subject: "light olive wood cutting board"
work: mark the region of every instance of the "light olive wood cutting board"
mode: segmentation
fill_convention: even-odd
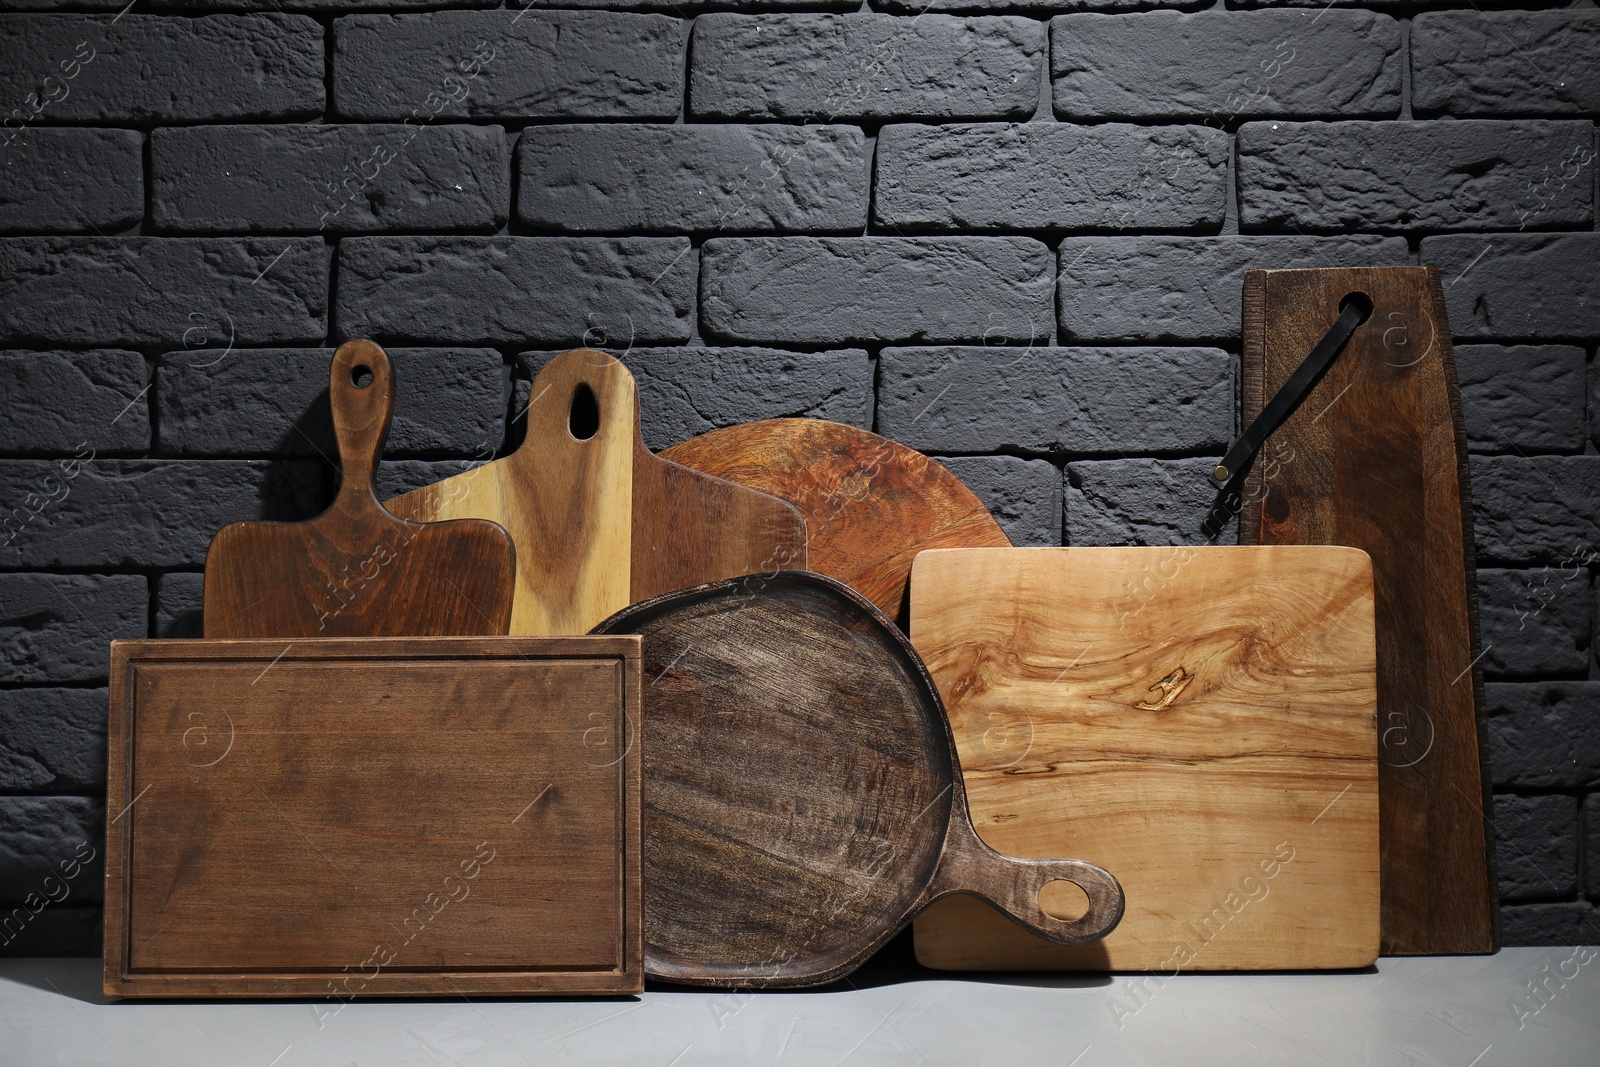
[[[628,604],[674,590],[752,573],[807,566],[805,521],[794,507],[775,497],[677,464],[652,454],[641,441],[636,383],[624,364],[602,352],[578,348],[551,358],[532,382],[525,441],[513,454],[390,500],[386,506],[396,515],[419,521],[471,518],[490,519],[505,528],[516,547],[516,580],[509,633],[516,635],[580,634]]]
[[[911,570],[910,635],[945,700],[977,832],[994,850],[1017,857],[1075,856],[1113,870],[1126,890],[1123,924],[1098,944],[1070,948],[1044,942],[971,897],[940,900],[916,921],[916,957],[927,966],[946,969],[1029,969],[1157,971],[1360,967],[1376,959],[1379,943],[1377,756],[1373,585],[1370,560],[1359,550],[1321,547],[1174,547],[1164,548],[952,549],[921,552]],[[1046,906],[1070,915],[1072,901],[1064,896]]]

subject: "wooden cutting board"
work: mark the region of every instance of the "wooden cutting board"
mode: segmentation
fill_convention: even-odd
[[[991,848],[1014,856],[1074,855],[1114,870],[1126,889],[1127,911],[1122,924],[1102,942],[1082,947],[1051,945],[965,899],[942,900],[916,921],[916,954],[926,966],[949,969],[1033,969],[1157,971],[1360,967],[1372,963],[1378,952],[1378,815],[1372,577],[1365,554],[1341,548],[1166,548],[961,549],[922,553],[913,566],[910,635],[944,697],[977,831]]]
[[[206,638],[381,636],[444,636],[506,633],[510,617],[516,553],[504,529],[480,519],[439,523],[407,521],[385,510],[374,495],[374,476],[392,414],[393,374],[385,351],[368,340],[347,341],[335,352],[330,369],[329,397],[340,455],[341,485],[332,507],[314,519],[300,523],[235,522],[218,531],[208,549],[204,582],[204,630]]]
[[[1041,935],[1075,945],[1101,937],[1121,918],[1124,899],[1115,878],[1100,867],[1070,859],[1019,860],[995,854],[974,835],[939,696],[903,635],[865,599],[836,581],[812,573],[783,572],[702,586],[631,606],[602,624],[600,631],[641,635],[650,697],[642,735],[646,772],[646,974],[688,984],[747,987],[817,985],[849,974],[930,902],[952,893],[976,893]],[[1043,911],[1039,893],[1055,881],[1073,882],[1085,907],[1067,918]]]
[[[149,997],[308,997],[321,1021],[354,996],[621,993],[642,989],[639,707],[639,641],[635,638],[501,638],[114,641],[111,646],[104,986],[107,995]]]
[[[1450,336],[1438,274],[1431,266],[1247,272],[1245,285],[1242,364],[1243,420],[1252,419],[1336,316],[1347,293],[1365,293],[1374,311],[1298,409],[1271,435],[1244,486],[1239,538],[1244,544],[1344,544],[1365,550],[1373,559],[1377,602],[1384,953],[1390,955],[1487,953],[1499,946],[1498,913],[1486,732],[1477,619],[1475,561],[1465,439]]]
[[[795,505],[805,517],[808,533],[809,569],[851,585],[903,627],[906,588],[915,554],[924,549],[947,547],[1010,547],[1008,538],[978,498],[949,469],[918,452],[871,432],[824,420],[784,418],[737,425],[708,433],[669,447],[662,455],[681,464],[775,495]]]
[[[533,381],[524,443],[511,455],[388,501],[394,513],[419,520],[478,517],[501,523],[517,546],[517,577],[510,632],[514,634],[580,634],[629,603],[676,589],[724,578],[807,564],[805,522],[794,508],[775,497],[679,466],[648,451],[640,435],[636,385],[625,365],[605,353],[580,348],[550,359]]]

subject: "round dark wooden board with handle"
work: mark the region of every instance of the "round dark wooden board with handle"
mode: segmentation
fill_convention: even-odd
[[[640,602],[603,621],[594,633],[642,635],[645,684],[643,727],[646,974],[670,982],[729,988],[821,985],[849,974],[931,902],[952,892],[977,894],[1027,929],[1061,944],[1082,944],[1102,938],[1116,926],[1123,912],[1123,890],[1108,871],[1083,861],[1002,857],[982,843],[972,827],[950,730],[936,690],[914,649],[881,612],[849,587],[813,572],[783,571],[718,582]],[[1078,919],[1059,919],[1040,908],[1039,892],[1057,879],[1075,883],[1088,897],[1088,910]]]

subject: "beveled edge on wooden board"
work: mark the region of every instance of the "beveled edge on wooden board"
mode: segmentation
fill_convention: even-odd
[[[328,991],[329,971],[225,977],[213,974],[126,975],[126,923],[131,820],[117,833],[112,829],[140,798],[129,795],[133,782],[133,676],[138,662],[229,661],[279,662],[292,648],[299,651],[290,659],[619,659],[623,662],[625,743],[619,776],[624,798],[617,815],[624,854],[621,859],[621,967],[610,970],[497,972],[379,973],[366,980],[382,986],[350,994],[351,998],[496,996],[611,996],[641,993],[644,989],[642,819],[642,639],[635,636],[565,635],[282,639],[132,639],[111,641],[107,741],[106,840],[102,990],[105,996],[132,999],[195,998],[289,998],[346,1002]]]
[[[1431,317],[1437,333],[1455,444],[1463,546],[1463,569],[1467,595],[1468,637],[1474,656],[1469,666],[1472,682],[1480,778],[1480,813],[1484,825],[1488,920],[1488,945],[1468,949],[1452,945],[1450,954],[1492,954],[1500,950],[1502,939],[1498,894],[1497,854],[1492,823],[1493,799],[1484,683],[1481,662],[1481,632],[1476,580],[1476,552],[1468,449],[1451,333],[1437,266],[1404,264],[1379,267],[1342,268],[1252,269],[1245,272],[1242,291],[1240,418],[1246,424],[1267,404],[1265,345],[1266,286],[1270,275],[1341,272],[1368,273],[1377,271],[1420,272],[1426,280]],[[1260,545],[1259,511],[1240,509],[1237,528],[1239,545]],[[1388,956],[1438,954],[1432,949],[1392,944],[1386,931],[1380,954]],[[1260,452],[1244,467],[1246,496],[1262,483]],[[1262,373],[1252,376],[1247,369],[1253,365]]]
[[[912,571],[912,604],[918,586],[928,581],[951,578],[948,574],[929,575],[944,562],[983,558],[981,554],[1005,552],[1016,558],[1020,553],[1039,556],[1081,554],[1085,558],[1131,552],[1164,556],[1181,549],[1223,557],[1228,555],[1327,552],[1348,556],[1358,563],[1358,574],[1353,580],[1362,586],[1369,614],[1375,609],[1375,587],[1370,555],[1362,549],[1346,546],[1245,546],[1213,545],[1152,547],[1123,545],[1115,546],[1026,546],[1003,549],[967,547],[926,550],[918,555]],[[1335,971],[1368,967],[1378,958],[1380,949],[1378,820],[1377,795],[1376,664],[1374,659],[1371,668],[1363,673],[1371,676],[1374,699],[1370,706],[1373,748],[1370,787],[1374,803],[1371,845],[1370,893],[1375,903],[1369,930],[1348,947],[1350,958],[1337,964],[1313,965],[1301,959],[1268,969],[1257,965],[1181,966],[1177,970],[1192,973],[1227,973],[1250,971],[1318,969]],[[1120,966],[1108,960],[1103,964],[1031,963],[1013,959],[1003,963],[942,962],[957,954],[942,948],[932,961],[923,956],[926,912],[914,923],[916,956],[920,965],[939,971],[987,973],[1012,972],[1079,974],[1151,974],[1164,972],[1175,951],[1161,964],[1146,966]],[[947,938],[954,920],[938,915],[938,936]],[[961,751],[957,743],[956,755],[959,762]]]

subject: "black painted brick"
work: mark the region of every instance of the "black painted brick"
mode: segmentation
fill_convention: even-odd
[[[980,499],[999,523],[1013,544],[1024,547],[1059,547],[1063,537],[1062,471],[1049,461],[1005,456],[971,456],[939,459],[941,463],[958,476]]]
[[[0,791],[23,793],[65,793],[103,790],[106,776],[105,740],[107,712],[107,691],[103,689],[62,688],[0,689]]]
[[[9,58],[0,68],[0,99],[9,108],[34,92],[44,92],[46,105],[36,121],[54,123],[164,123],[312,117],[325,108],[323,27],[307,15],[274,14],[208,15],[189,19],[128,13],[115,20],[86,18],[81,15],[0,14],[0,54]]]
[[[717,238],[703,245],[701,323],[708,336],[733,342],[819,344],[860,342],[1024,340],[1049,336],[1051,263],[1047,247],[1028,238],[974,237],[912,238],[886,237],[808,238]]]
[[[1248,117],[1395,116],[1400,110],[1402,47],[1400,24],[1393,18],[1364,11],[1329,11],[1313,20],[1289,11],[1213,11],[1193,12],[1155,11],[1124,15],[1066,14],[1051,21],[1051,61],[1055,113],[1063,118],[1204,118],[1217,125]]]
[[[1172,237],[1168,236],[1066,238],[1059,244],[1059,310],[1061,339],[1083,341],[1184,341],[1235,340],[1239,338],[1244,270],[1409,264],[1412,258],[1404,238],[1364,236],[1331,237],[1269,236]]]
[[[190,572],[171,572],[160,576],[156,584],[155,601],[156,612],[154,637],[169,639],[198,638],[203,636],[203,574]]]
[[[1411,25],[1412,97],[1416,112],[1462,115],[1506,113],[1600,113],[1600,11],[1578,7],[1535,11],[1484,11],[1480,9],[1419,13]]]
[[[1234,425],[1234,385],[1229,354],[1212,348],[958,348],[885,348],[880,359],[879,432],[919,450],[937,452],[1018,452],[1063,455],[1124,455],[1130,453],[1224,451]]]
[[[1502,942],[1505,946],[1593,946],[1600,935],[1600,913],[1591,905],[1581,902],[1560,902],[1502,906],[1500,910]],[[1515,988],[1522,998],[1510,1002],[1507,1009],[1513,1018],[1523,1019],[1523,1012],[1536,1013],[1544,1001],[1527,992],[1526,984]],[[1572,957],[1571,953],[1563,953],[1550,959],[1551,967],[1564,965],[1569,969],[1582,957]],[[1547,999],[1556,988],[1553,982],[1541,995]],[[1535,977],[1546,979],[1542,971]]]
[[[158,363],[157,404],[161,452],[170,456],[221,456],[270,454],[338,456],[327,398],[331,349],[251,349],[225,353],[211,349],[165,353]],[[395,349],[389,350],[395,381],[393,418],[384,455],[435,453],[479,454],[497,449],[503,440],[510,379],[500,354],[492,349]]]
[[[61,575],[26,573],[0,573],[0,681],[17,682],[105,681],[110,640],[147,637],[148,588],[145,578],[135,575]]]
[[[749,15],[714,12],[696,19],[691,56],[689,109],[695,116],[847,119],[1028,118],[1037,109],[1039,76],[1045,43],[1042,23],[1017,16],[989,16],[967,19],[933,13],[911,18],[870,13]]]
[[[1449,235],[1424,238],[1420,247],[1421,262],[1440,268],[1450,328],[1455,339],[1548,341],[1600,337],[1600,273],[1594,266],[1600,259],[1600,233]]]
[[[0,345],[18,343],[214,345],[232,338],[241,343],[321,341],[327,330],[328,250],[321,238],[116,238],[0,237]]]
[[[54,907],[58,904],[95,902],[103,899],[105,802],[97,798],[73,796],[0,796],[0,905],[29,904],[31,908]],[[0,912],[0,928],[5,918],[15,918],[13,911]],[[2,930],[0,940],[11,933],[9,929]]]
[[[1589,122],[1464,120],[1455,122],[1252,122],[1237,131],[1240,226],[1268,230],[1511,230],[1589,227],[1593,220],[1592,181],[1559,179],[1575,159],[1591,157],[1595,129]]]
[[[1582,452],[1585,435],[1584,385],[1586,368],[1584,349],[1573,346],[1547,345],[1486,345],[1465,344],[1453,346],[1469,448],[1479,452]]]
[[[1532,796],[1496,795],[1494,799],[1494,819],[1500,894],[1502,900],[1550,899],[1573,895],[1577,888],[1577,802],[1569,796]]]
[[[479,459],[459,459],[435,461],[401,459],[384,463],[379,467],[377,475],[377,496],[384,501],[474,468],[486,460]],[[525,389],[518,399],[519,408],[527,403]]]
[[[599,118],[671,119],[679,113],[683,94],[683,21],[668,16],[600,11],[501,11],[443,11],[425,14],[351,15],[334,21],[333,111],[341,117],[368,120]]]
[[[1600,786],[1600,682],[1550,681],[1521,683],[1490,683],[1485,686],[1490,745],[1490,764],[1495,786],[1528,788],[1576,788]]]
[[[369,336],[445,344],[519,342],[600,346],[613,342],[646,344],[684,342],[690,337],[697,266],[687,238],[499,237],[439,237],[349,238],[340,243],[337,327],[341,337]]]
[[[1067,464],[1066,509],[1067,544],[1076,546],[1123,545],[1233,544],[1236,540],[1236,525],[1231,522],[1224,524],[1218,537],[1208,537],[1205,525],[1215,503],[1215,493],[1207,478],[1216,458],[1168,459],[1126,459],[1078,461]]]
[[[116,566],[168,567],[201,565],[212,535],[224,524],[241,519],[302,520],[322,510],[326,495],[319,462],[305,461],[94,460],[83,464],[76,477],[65,482],[66,496],[45,505],[0,552],[0,566],[41,567],[93,567]],[[0,460],[0,500],[17,501],[48,486],[48,479],[59,473],[54,463],[32,460]]]
[[[1570,561],[1566,566],[1548,565],[1530,570],[1481,569],[1477,571],[1484,672],[1491,675],[1520,676],[1584,673],[1589,659],[1591,617],[1594,599],[1588,570]]]
[[[1600,456],[1473,456],[1470,463],[1471,490],[1476,536],[1476,550],[1480,561],[1558,564],[1576,554],[1600,552]]]
[[[518,149],[518,219],[531,226],[557,232],[598,232],[685,233],[697,231],[860,233],[866,225],[869,178],[867,141],[860,128],[846,126],[737,125],[659,125],[614,123],[534,126],[523,132]]]
[[[9,455],[87,455],[141,452],[148,449],[151,439],[148,386],[149,370],[144,358],[135,352],[121,350],[0,352],[0,396],[5,396],[6,414],[0,421],[0,450]]]
[[[0,233],[79,233],[122,230],[138,222],[144,214],[143,165],[143,137],[138,131],[33,126],[0,140]]]
[[[1202,127],[1149,127],[1112,123],[1087,127],[1045,122],[1016,124],[888,125],[879,132],[873,218],[880,225],[928,230],[1189,230],[1220,227],[1224,218],[1229,139],[1221,131]]]
[[[161,129],[152,132],[152,223],[170,232],[308,232],[353,233],[454,230],[492,232],[507,221],[510,199],[509,150],[503,129],[496,126],[377,124],[299,124],[271,126],[234,125]]]
[[[0,957],[100,957],[103,950],[102,907],[98,905],[76,905],[69,900],[65,903],[48,905],[25,921],[19,915],[16,907],[0,913],[0,923],[11,920],[6,933],[0,933]],[[32,913],[32,906],[23,905],[22,910]]]

